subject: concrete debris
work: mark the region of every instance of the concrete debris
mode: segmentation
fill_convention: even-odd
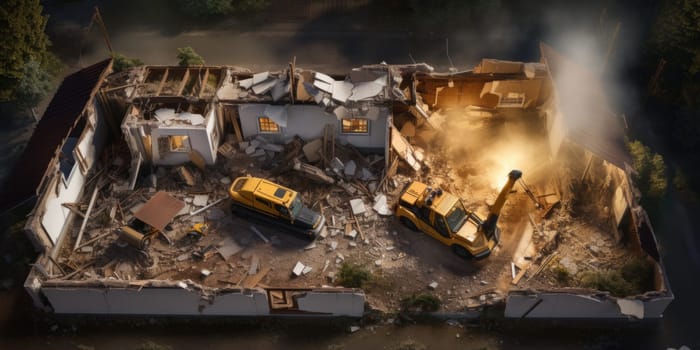
[[[336,277],[336,273],[332,271],[330,272],[328,272],[326,276],[329,283],[335,283]]]
[[[380,267],[382,264],[382,260],[380,259],[378,259],[374,261],[375,266]]]
[[[210,195],[204,194],[200,195],[195,195],[193,199],[192,204],[196,206],[205,206],[207,203]]]
[[[318,161],[321,159],[320,154],[321,149],[323,144],[322,139],[318,138],[320,139],[315,139],[309,142],[303,146],[302,150],[308,162],[313,163]]]
[[[250,145],[250,143],[246,141],[239,142],[239,145],[240,150],[244,151],[248,150],[247,149]]]
[[[487,281],[481,280],[480,283],[482,286],[486,285],[489,283]]]
[[[243,249],[230,237],[226,237],[220,244],[220,245],[217,249],[220,254],[224,260],[228,260],[232,256],[236,254]]]
[[[225,176],[218,180],[222,183],[222,184],[227,185],[231,184],[232,181],[230,177]]]
[[[306,275],[311,272],[313,268],[311,266],[305,265],[302,271],[303,276],[304,275]]]
[[[295,266],[294,266],[292,271],[295,276],[301,276],[305,268],[305,265],[298,261]]]
[[[365,205],[362,199],[360,198],[355,198],[357,199],[352,199],[349,201],[351,206],[352,212],[355,215],[359,215],[365,213],[366,209]]]
[[[393,215],[393,213],[389,207],[388,205],[386,196],[383,194],[378,194],[375,198],[375,203],[373,207],[374,211],[375,211],[380,215],[385,216],[389,216]]]
[[[336,157],[331,160],[331,164],[330,165],[333,170],[337,173],[340,174],[341,171],[344,171],[345,167],[345,164],[338,158]]]
[[[349,160],[351,161],[346,162],[344,168],[344,173],[346,178],[350,179],[354,177],[357,169],[356,166],[355,162],[353,160]]]
[[[336,241],[331,241],[329,245],[329,251],[335,251],[338,246],[338,242]]]
[[[201,276],[204,277],[208,277],[212,272],[210,270],[206,269],[202,269],[200,272]]]
[[[330,184],[334,184],[335,180],[330,176],[326,175],[324,171],[316,167],[309,164],[303,163],[295,158],[293,161],[293,169],[299,172],[304,176],[314,181],[319,183]]]
[[[352,333],[354,333],[360,330],[360,327],[356,326],[350,326],[349,328],[349,332]]]
[[[346,233],[346,236],[353,240],[357,237],[358,233],[355,229],[353,229],[348,233]]]
[[[438,286],[438,283],[435,281],[434,281],[432,282],[428,285],[428,288],[431,290],[436,290]]]
[[[349,247],[353,247],[353,248],[357,247],[357,243],[353,241],[352,241],[348,243]]]
[[[251,263],[249,268],[248,271],[248,275],[253,275],[257,273],[260,265],[260,259],[257,255],[253,255],[251,259]]]
[[[316,247],[316,243],[314,242],[312,242],[312,243],[308,245],[305,248],[304,246],[304,250],[310,250]]]

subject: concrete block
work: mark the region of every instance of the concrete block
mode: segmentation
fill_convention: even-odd
[[[347,178],[351,178],[354,177],[357,170],[356,163],[352,160],[351,160],[346,163],[345,164],[344,169],[344,173]]]
[[[294,267],[292,271],[295,276],[299,276],[303,273],[305,266],[305,265],[298,261]]]
[[[366,207],[362,199],[358,198],[356,199],[351,199],[350,202],[351,207],[354,215],[358,215],[362,214],[366,212]]]
[[[435,281],[431,282],[428,286],[428,288],[431,290],[436,290],[437,286],[438,288],[438,283]]]

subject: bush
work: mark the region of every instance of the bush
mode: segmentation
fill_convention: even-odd
[[[370,273],[359,265],[344,263],[341,268],[339,275],[339,284],[345,287],[354,288],[361,288],[365,282],[367,282],[370,278]]]
[[[129,68],[137,66],[140,66],[144,64],[140,59],[136,58],[131,58],[126,56],[119,53],[113,53],[113,68],[114,72],[120,72]]]
[[[192,49],[194,48],[187,46],[189,47],[178,48],[178,53],[177,57],[179,61],[179,65],[184,67],[189,66],[199,66],[204,65],[205,62],[203,58]]]
[[[267,0],[177,0],[177,4],[179,8],[184,14],[191,15],[198,17],[207,17],[239,14],[238,15],[246,14],[262,10],[270,4]]]
[[[570,277],[570,273],[569,272],[566,268],[561,265],[557,264],[551,268],[555,278],[559,283],[564,284],[569,281]]]
[[[401,303],[402,307],[405,311],[434,312],[438,310],[441,306],[441,302],[439,298],[433,295],[429,294],[419,294],[403,299]]]
[[[627,142],[627,146],[633,158],[633,166],[636,172],[633,179],[643,196],[653,199],[660,199],[665,193],[667,188],[666,167],[662,156],[656,153],[652,153],[650,149],[639,141]]]
[[[640,258],[629,261],[620,269],[614,270],[588,271],[581,273],[580,284],[584,287],[610,292],[613,296],[622,297],[641,294],[653,289],[653,282],[654,276],[653,269],[653,265],[646,260]]]

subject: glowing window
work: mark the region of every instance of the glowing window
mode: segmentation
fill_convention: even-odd
[[[279,125],[267,117],[259,117],[258,120],[259,130],[260,132],[271,133],[276,133],[280,132],[280,130]]]
[[[342,133],[369,133],[369,119],[352,118],[354,119],[342,119]]]
[[[189,152],[190,148],[189,137],[184,135],[175,135],[169,137],[170,151],[173,152]]]

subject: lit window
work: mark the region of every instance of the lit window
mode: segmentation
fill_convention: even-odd
[[[188,136],[182,136],[179,135],[175,136],[170,136],[170,151],[175,152],[189,152],[190,149],[189,144],[189,140]]]
[[[342,119],[342,133],[369,133],[369,119],[352,118],[354,119]]]
[[[280,132],[280,130],[279,125],[267,117],[260,117],[258,118],[259,130],[260,132],[269,133],[276,133]]]
[[[170,136],[158,137],[158,145],[159,153],[162,157],[166,152],[190,152],[190,144],[189,137],[185,135],[174,135]]]

